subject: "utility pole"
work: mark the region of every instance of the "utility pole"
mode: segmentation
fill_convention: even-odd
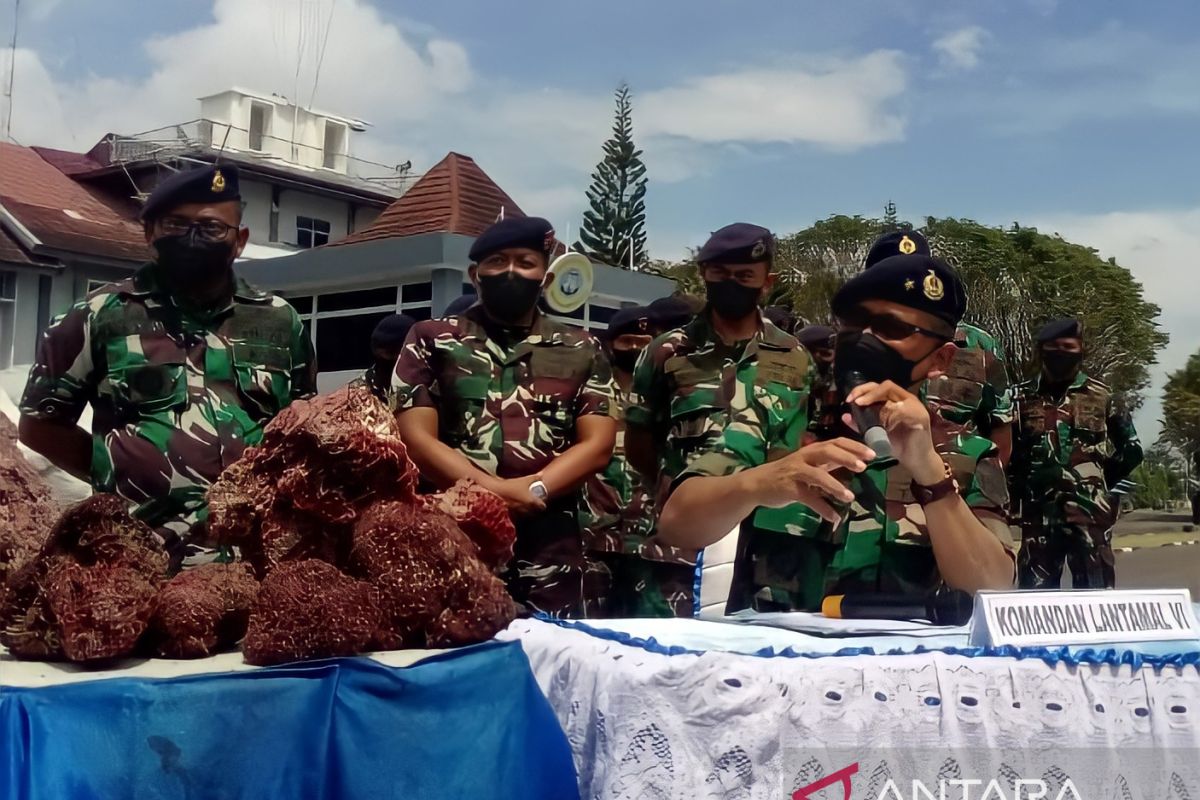
[[[14,16],[13,31],[10,49],[10,58],[8,84],[6,91],[7,105],[7,112],[5,126],[5,140],[11,141],[11,132],[13,112],[13,96],[15,73],[15,54],[18,38],[18,31],[20,0],[15,0],[14,7]]]

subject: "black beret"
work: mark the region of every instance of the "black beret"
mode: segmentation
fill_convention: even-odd
[[[797,338],[803,346],[809,349],[822,348],[827,348],[833,345],[831,341],[836,332],[830,327],[822,325],[809,325],[797,332]]]
[[[647,308],[649,320],[657,328],[669,330],[684,326],[696,315],[697,310],[693,305],[683,298],[671,296],[657,299],[651,302]]]
[[[832,309],[836,316],[843,316],[866,299],[886,300],[929,313],[953,325],[958,324],[966,310],[966,297],[963,285],[955,270],[942,260],[929,256],[913,254],[891,256],[864,270],[844,284],[833,297]]]
[[[208,203],[240,200],[238,168],[232,164],[218,164],[177,172],[159,183],[147,199],[141,213],[142,220],[152,221],[180,205],[190,203]]]
[[[931,255],[931,250],[927,239],[917,231],[897,231],[882,235],[873,243],[866,257],[864,268],[868,268],[885,259],[897,255],[920,255],[927,256]]]
[[[403,343],[409,331],[416,322],[414,318],[404,314],[391,314],[378,322],[371,335],[371,348],[379,349],[399,346]]]
[[[1061,338],[1082,338],[1083,334],[1082,324],[1079,320],[1071,318],[1053,320],[1042,326],[1036,334],[1035,338],[1037,343],[1041,344]]]
[[[648,334],[650,330],[649,311],[647,307],[639,306],[618,309],[609,321],[607,329],[601,333],[601,338],[610,341],[624,334]]]
[[[697,262],[703,264],[743,264],[772,261],[776,250],[775,237],[767,228],[747,223],[734,223],[715,231],[701,248],[696,257]]]
[[[539,217],[510,217],[493,224],[480,235],[471,246],[469,253],[470,260],[477,264],[497,251],[509,248],[526,248],[539,251],[549,256],[553,251],[556,242],[554,229],[548,221]]]
[[[477,295],[473,291],[466,293],[452,301],[447,305],[443,313],[443,318],[448,318],[458,316],[474,305],[477,299]]]

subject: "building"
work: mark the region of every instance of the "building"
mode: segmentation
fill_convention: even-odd
[[[335,243],[280,259],[242,264],[241,273],[254,284],[284,294],[300,313],[313,336],[320,370],[319,389],[328,390],[357,374],[370,363],[369,334],[380,319],[398,311],[422,320],[441,313],[447,304],[471,288],[467,277],[468,251],[475,238],[502,215],[523,217],[524,211],[468,156],[452,153],[432,167],[369,226]],[[621,306],[642,304],[675,291],[671,280],[594,263],[595,283],[588,302],[564,321],[587,328],[603,327]]]
[[[50,320],[96,287],[125,277],[151,257],[138,216],[140,205],[161,179],[177,170],[218,160],[239,165],[245,223],[251,234],[238,271],[255,285],[284,294],[297,307],[314,339],[323,389],[334,387],[369,364],[368,336],[379,319],[398,310],[421,319],[438,314],[467,288],[468,251],[475,237],[502,215],[523,215],[522,209],[470,158],[453,152],[417,179],[409,163],[387,166],[354,156],[353,139],[369,126],[363,121],[298,106],[282,97],[232,89],[200,99],[200,118],[136,135],[107,135],[86,153],[0,144],[0,369],[32,363],[38,339]],[[616,309],[670,294],[675,285],[669,280],[597,264],[591,301],[565,321],[589,328],[605,325]]]
[[[137,216],[140,205],[161,179],[175,171],[219,159],[239,165],[245,222],[251,234],[243,259],[276,258],[336,241],[367,226],[414,181],[408,163],[390,167],[353,156],[352,138],[368,126],[363,122],[290,104],[285,98],[233,89],[200,99],[200,118],[136,135],[108,134],[87,153],[0,144],[0,369],[32,362],[38,338],[50,319],[98,286],[125,277],[151,257]]]

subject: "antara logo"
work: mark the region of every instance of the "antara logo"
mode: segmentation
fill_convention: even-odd
[[[1051,795],[1051,788],[1046,781],[1039,779],[1018,779],[1008,788],[995,779],[985,782],[979,779],[941,779],[932,787],[920,780],[912,779],[910,791],[906,794],[895,781],[889,777],[877,796],[866,800],[973,800],[1071,800],[1083,800],[1078,789],[1068,777],[1055,795]],[[792,800],[809,800],[817,793],[832,786],[841,784],[842,800],[851,800],[851,777],[858,772],[860,765],[856,762],[795,791],[792,795]],[[973,794],[973,789],[980,789],[980,794]]]

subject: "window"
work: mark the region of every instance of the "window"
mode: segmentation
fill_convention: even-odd
[[[432,283],[421,283],[419,284],[410,284],[402,286],[402,302],[405,304],[422,302],[427,303],[431,302],[432,298]]]
[[[51,315],[50,309],[53,280],[50,275],[39,275],[38,282],[37,316],[36,321],[39,339],[49,324]]]
[[[332,372],[365,369],[372,361],[370,336],[378,322],[389,315],[391,311],[327,318],[319,317],[317,325],[318,332],[316,347],[318,367],[321,372]]]
[[[5,272],[0,272],[0,301],[14,301],[16,298],[16,272],[7,271]]]
[[[610,320],[616,313],[617,309],[602,306],[592,305],[589,311],[589,321],[592,328],[601,327],[606,327]]]
[[[302,248],[310,248],[320,246],[328,243],[331,229],[328,221],[311,217],[297,216],[296,221],[297,234],[295,243]]]
[[[248,145],[251,150],[262,151],[264,147],[264,139],[269,132],[272,107],[266,104],[255,102],[251,102]]]
[[[396,286],[373,289],[351,291],[329,294],[321,294],[319,301],[319,310],[322,314],[337,311],[349,311],[367,309],[380,310],[384,307],[395,309],[397,297]]]
[[[289,303],[296,311],[300,315],[311,315],[313,307],[313,298],[310,296],[301,296],[297,297],[290,297],[286,298]]]
[[[346,149],[346,129],[344,125],[327,120],[325,123],[324,150],[323,166],[328,169],[339,170],[344,169],[342,157]]]

